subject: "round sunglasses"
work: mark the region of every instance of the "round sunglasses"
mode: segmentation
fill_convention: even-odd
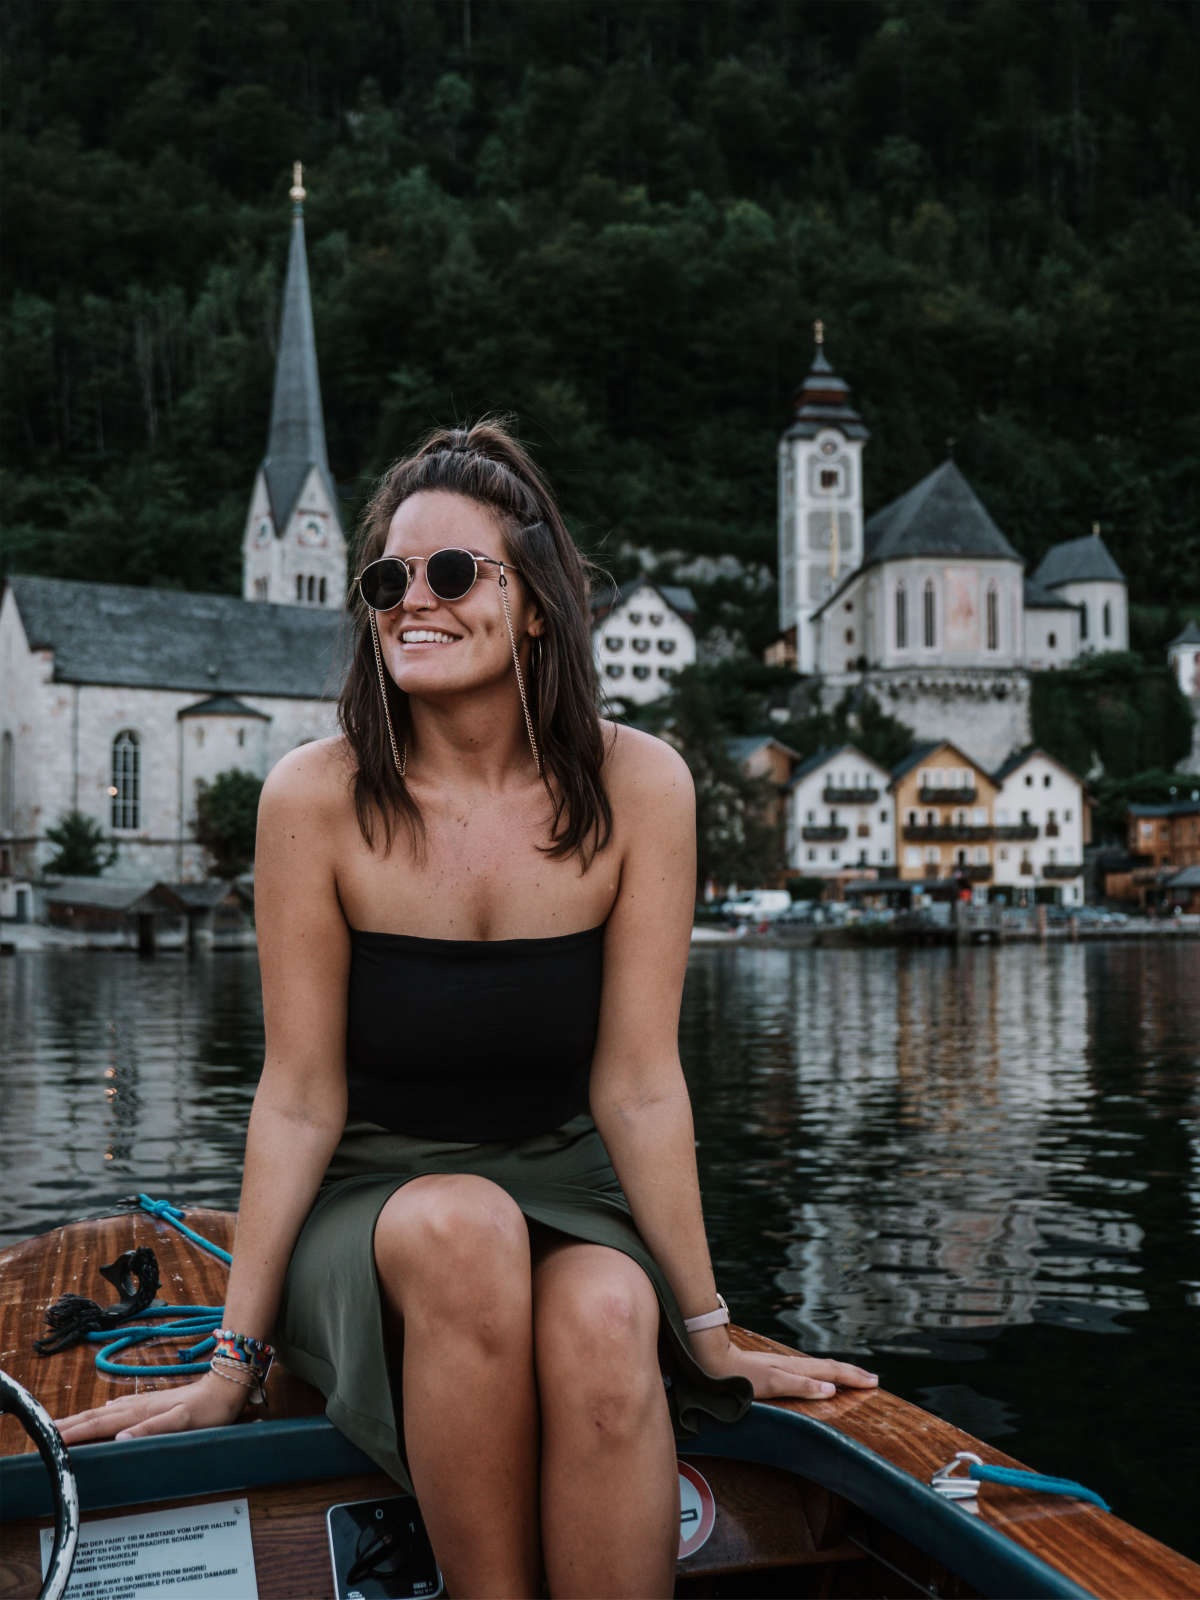
[[[479,575],[480,562],[494,565],[500,568],[500,582],[504,584],[506,571],[516,572],[515,568],[499,559],[476,554],[465,549],[449,547],[437,551],[427,557],[382,557],[369,564],[356,579],[363,600],[372,611],[389,612],[401,603],[413,579],[412,562],[424,561],[427,586],[436,597],[445,601],[461,600],[472,589]]]

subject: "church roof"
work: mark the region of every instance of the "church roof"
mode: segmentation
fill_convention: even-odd
[[[1054,593],[1032,578],[1026,576],[1023,586],[1024,590],[1023,603],[1025,609],[1079,610],[1078,605]]]
[[[1052,589],[1068,583],[1099,581],[1125,583],[1124,575],[1107,549],[1098,532],[1054,545],[1047,552],[1033,575],[1034,581],[1047,588]]]
[[[864,567],[889,560],[923,556],[954,556],[1022,561],[1020,557],[1002,534],[952,459],[946,461],[903,495],[870,518],[864,528]]]
[[[1168,648],[1180,645],[1200,645],[1200,627],[1194,619],[1189,619],[1183,630],[1168,644]]]
[[[814,438],[823,428],[834,428],[850,439],[869,439],[869,431],[850,403],[850,386],[835,374],[824,352],[822,324],[817,323],[817,340],[813,362],[805,379],[795,393],[793,422],[785,431],[785,438]]]
[[[295,203],[281,319],[267,451],[262,463],[277,534],[283,533],[312,466],[320,471],[332,506],[338,505],[327,457],[301,204]]]
[[[339,610],[248,601],[233,596],[77,582],[19,575],[8,578],[31,648],[54,651],[54,681],[191,691],[221,698],[244,693],[288,698],[332,699],[338,694],[350,655],[350,619]]]
[[[232,715],[271,720],[266,714],[251,707],[232,695],[221,694],[208,697],[181,709],[176,714],[178,718],[186,717],[216,715]]]

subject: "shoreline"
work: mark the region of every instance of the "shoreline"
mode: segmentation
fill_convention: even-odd
[[[703,923],[693,925],[691,940],[693,946],[743,947],[759,949],[908,947],[957,944],[1000,945],[1011,943],[1121,941],[1200,941],[1200,917],[1190,916],[1171,920],[1133,919],[1121,926],[1088,926],[1052,925],[1039,932],[1036,926],[1003,928],[999,933],[991,927],[971,928],[960,933],[953,924],[902,928],[870,923],[804,928],[776,929],[768,925],[767,930],[730,929]]]

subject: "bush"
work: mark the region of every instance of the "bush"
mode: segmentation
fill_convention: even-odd
[[[118,858],[117,845],[105,840],[101,824],[76,809],[63,814],[57,824],[47,829],[45,838],[57,847],[55,855],[45,864],[44,872],[68,876],[98,876]]]
[[[232,769],[218,775],[211,784],[200,784],[197,800],[196,838],[210,855],[216,877],[232,879],[253,863],[258,803],[263,779],[239,769]]]

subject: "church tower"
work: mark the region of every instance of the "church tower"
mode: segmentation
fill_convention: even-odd
[[[267,449],[256,476],[243,539],[243,595],[244,599],[336,609],[345,605],[347,581],[347,551],[327,456],[304,236],[302,167],[296,162],[290,194],[293,212]]]
[[[861,566],[863,555],[862,449],[870,434],[851,404],[849,386],[835,375],[825,355],[823,323],[814,326],[816,348],[811,368],[796,394],[794,417],[779,443],[778,534],[779,562],[779,619],[781,632],[788,636],[794,630],[796,668],[805,674],[816,671],[816,633],[812,615],[844,578]]]

